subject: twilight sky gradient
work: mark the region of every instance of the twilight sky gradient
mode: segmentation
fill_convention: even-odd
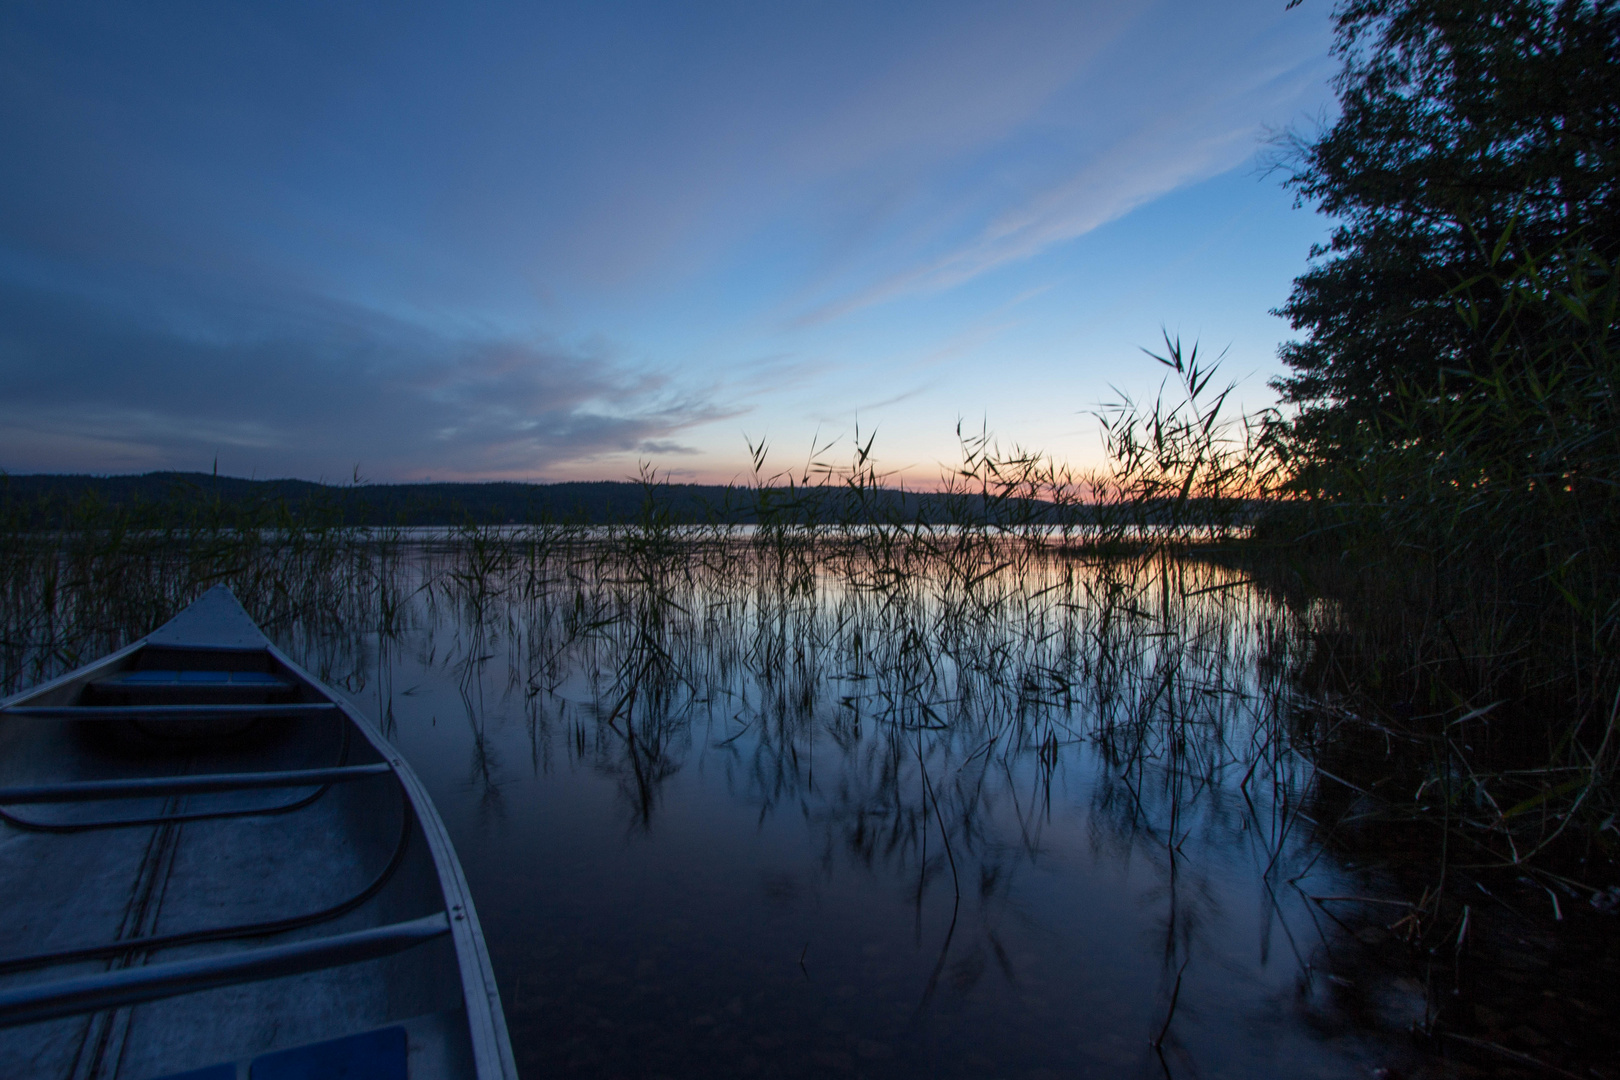
[[[0,464],[10,472],[180,469],[346,481],[356,465],[369,479],[622,479],[647,460],[679,479],[724,481],[746,470],[746,437],[769,439],[778,466],[802,460],[811,442],[876,429],[880,463],[924,483],[954,457],[957,419],[1082,464],[1100,456],[1092,408],[1118,388],[1150,394],[1159,376],[1137,347],[1158,344],[1161,325],[1227,355],[1250,403],[1262,402],[1287,325],[1270,315],[1328,225],[1256,169],[1267,129],[1312,125],[1331,106],[1328,5],[1266,0],[1027,3],[311,3],[13,3],[0,8]]]

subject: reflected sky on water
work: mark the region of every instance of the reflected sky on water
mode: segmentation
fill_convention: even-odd
[[[1366,889],[1312,842],[1310,767],[1287,748],[1283,613],[1232,570],[1190,563],[1095,566],[1051,556],[970,575],[947,566],[895,578],[869,560],[795,569],[760,556],[646,561],[634,555],[581,570],[459,575],[422,562],[384,633],[301,646],[311,663],[379,721],[426,782],[460,850],[495,962],[518,1061],[526,1076],[1365,1077],[1413,1053],[1400,1033],[1425,1014],[1422,992],[1397,981],[1353,993],[1332,967],[1350,935],[1314,897]]]

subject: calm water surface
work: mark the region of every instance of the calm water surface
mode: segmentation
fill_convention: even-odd
[[[1312,897],[1359,895],[1374,887],[1312,844],[1309,767],[1281,740],[1268,631],[1279,614],[1226,570],[1192,567],[1173,586],[1107,580],[1094,569],[1052,562],[987,588],[923,579],[884,592],[859,574],[815,575],[787,586],[758,567],[667,579],[627,573],[545,583],[522,600],[465,583],[411,594],[387,633],[293,645],[381,724],[426,782],[458,846],[497,969],[516,1055],[525,1076],[1367,1077],[1412,1053],[1400,1032],[1424,1015],[1421,989],[1395,981],[1350,992],[1332,968],[1350,935]]]

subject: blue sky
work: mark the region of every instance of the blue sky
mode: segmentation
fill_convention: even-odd
[[[1100,460],[1093,408],[1115,392],[1151,393],[1159,376],[1138,347],[1158,345],[1161,326],[1219,352],[1251,405],[1263,404],[1287,325],[1270,315],[1328,225],[1261,171],[1267,131],[1313,126],[1331,108],[1328,5],[1270,0],[1030,3],[131,4],[55,2],[0,7],[0,348],[0,468],[13,472],[208,470],[243,475],[344,479],[622,479],[646,461],[675,478],[722,482],[747,470],[747,439],[767,439],[781,468],[802,460],[811,443],[875,431],[881,465],[918,484],[955,458],[957,421],[1085,466]]]

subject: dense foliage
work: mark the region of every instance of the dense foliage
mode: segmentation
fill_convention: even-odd
[[[1292,518],[1282,535],[1324,537],[1362,571],[1353,589],[1365,612],[1383,605],[1406,637],[1425,636],[1404,671],[1432,697],[1443,689],[1457,702],[1498,695],[1574,702],[1576,714],[1608,713],[1617,679],[1612,656],[1620,607],[1620,421],[1616,260],[1620,255],[1620,6],[1609,0],[1351,0],[1336,11],[1341,114],[1316,140],[1298,144],[1291,186],[1338,223],[1281,311],[1306,336],[1283,349],[1292,374],[1276,383],[1294,414],[1272,427],[1273,445],[1289,467]],[[1573,742],[1554,732],[1542,749],[1564,753]]]
[[[1335,10],[1341,113],[1316,136],[1291,139],[1289,186],[1336,222],[1280,312],[1303,335],[1283,348],[1282,409],[1228,421],[1209,369],[1168,341],[1169,397],[1142,408],[1128,400],[1104,415],[1114,484],[1123,494],[1199,492],[1251,529],[1252,574],[1299,614],[1309,646],[1293,653],[1291,680],[1301,723],[1332,723],[1322,790],[1421,850],[1436,841],[1441,873],[1413,914],[1428,934],[1453,866],[1508,866],[1550,887],[1608,892],[1620,852],[1620,363],[1615,346],[1620,324],[1620,0],[1346,0]]]
[[[1515,300],[1512,281],[1549,293],[1598,287],[1620,250],[1620,6],[1609,0],[1352,0],[1337,14],[1341,115],[1317,140],[1301,147],[1292,187],[1339,223],[1315,267],[1300,277],[1282,313],[1309,336],[1283,351],[1294,373],[1280,384],[1287,400],[1303,405],[1300,432],[1332,443],[1360,441],[1356,425],[1375,425],[1413,397],[1464,390],[1455,373],[1479,373],[1497,366],[1496,337],[1489,332]],[[1489,281],[1498,288],[1467,290],[1477,318],[1457,318],[1458,287]],[[1548,314],[1518,305],[1517,329],[1533,333],[1526,320]],[[1578,282],[1571,276],[1578,268],[1598,279]]]

